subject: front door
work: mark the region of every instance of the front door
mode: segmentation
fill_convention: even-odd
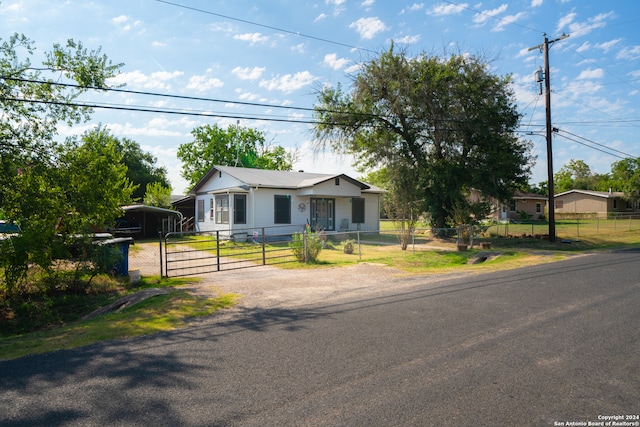
[[[335,213],[335,199],[321,198],[311,198],[310,202],[311,220],[311,226],[313,230],[318,230],[335,231],[335,223],[334,219]]]

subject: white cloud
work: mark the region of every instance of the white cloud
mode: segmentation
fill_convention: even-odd
[[[157,48],[166,47],[166,43],[161,42],[157,41],[153,41],[152,43],[152,47]]]
[[[336,70],[342,69],[344,66],[350,62],[350,60],[345,58],[337,58],[337,55],[334,53],[329,54],[325,55],[323,63]]]
[[[133,86],[134,88],[157,89],[167,89],[170,87],[169,82],[174,79],[185,74],[181,71],[165,72],[167,71],[154,72],[149,75],[147,75],[138,70],[130,72],[122,73],[108,80],[110,85],[118,85],[125,84]]]
[[[506,11],[508,7],[508,4],[503,4],[497,8],[490,10],[486,10],[479,13],[475,14],[472,21],[480,26],[485,24],[489,19],[494,18],[498,15]]]
[[[314,21],[315,22],[321,21],[322,20],[328,17],[329,16],[324,13],[322,13],[316,17]]]
[[[410,6],[402,9],[399,13],[399,15],[402,15],[406,13],[409,13],[418,11],[424,8],[424,3],[415,3]]]
[[[362,63],[358,63],[346,68],[345,71],[345,73],[350,74],[352,74],[360,72],[363,68],[364,64]]]
[[[233,38],[237,40],[246,41],[250,43],[252,45],[259,43],[264,43],[269,40],[269,37],[261,34],[262,33],[246,33],[242,34],[234,35]]]
[[[190,78],[186,88],[192,90],[199,92],[204,92],[213,89],[221,88],[224,84],[220,79],[216,78],[208,78],[207,76],[197,75]]]
[[[418,35],[409,35],[402,37],[398,38],[394,38],[394,41],[398,43],[407,44],[414,44],[418,42],[422,36]]]
[[[251,102],[259,100],[261,100],[261,96],[257,94],[249,92],[245,92],[240,89],[236,90],[237,94],[238,92],[238,98],[242,101],[246,101]]]
[[[630,47],[626,47],[620,50],[616,56],[617,59],[634,60],[640,59],[640,45]]]
[[[591,81],[581,80],[582,81],[574,80],[569,83],[566,87],[562,89],[562,93],[567,93],[570,99],[574,99],[594,94],[602,89],[602,85]],[[583,104],[588,106],[588,103]]]
[[[604,77],[604,70],[600,68],[596,69],[590,69],[582,71],[576,79],[578,80],[585,79],[593,79],[600,78]]]
[[[375,2],[375,0],[363,0],[361,4],[362,7],[371,7]]]
[[[388,27],[381,20],[376,17],[372,17],[368,18],[361,18],[354,22],[349,25],[349,28],[355,29],[360,35],[361,39],[365,39],[368,40],[373,38],[380,32],[388,30]]]
[[[294,74],[287,74],[283,76],[279,76],[269,80],[262,80],[258,85],[269,90],[278,90],[285,93],[290,93],[303,87],[311,84],[319,78],[314,76],[308,71],[304,71],[302,72],[298,72]]]
[[[122,24],[128,21],[129,19],[129,17],[125,15],[121,15],[113,18],[112,21],[114,24]]]
[[[208,27],[212,30],[210,31],[228,33],[233,32],[233,26],[228,22],[215,22],[217,23],[213,23]]]
[[[439,16],[454,15],[459,14],[465,10],[468,6],[468,3],[454,4],[444,4],[444,3],[435,6],[427,12],[428,15],[435,16]],[[417,5],[413,4],[412,8]],[[422,4],[419,6],[422,7]]]
[[[543,0],[532,0],[531,5],[531,7],[538,7],[542,5],[543,4]]]
[[[116,135],[125,135],[129,137],[134,136],[166,137],[181,137],[185,135],[185,131],[179,131],[159,128],[148,124],[145,126],[137,126],[127,122],[126,124],[118,123],[110,123],[105,126],[112,131]]]
[[[140,26],[141,22],[141,21],[137,20],[132,23],[130,23],[130,17],[129,17],[125,15],[120,15],[111,19],[113,24],[121,26],[122,30],[126,32],[127,31],[131,30],[132,27],[136,27]]]
[[[606,20],[615,16],[614,12],[602,13],[588,19],[584,22],[574,22],[574,20],[577,15],[574,11],[561,19],[558,23],[557,32],[560,32],[563,28],[567,27],[572,36],[575,37],[586,35],[595,29],[603,27],[606,25]]]
[[[586,41],[585,42],[575,50],[579,53],[580,53],[587,50],[591,48],[590,42]]]
[[[526,16],[526,12],[520,12],[514,15],[509,15],[502,17],[498,23],[497,23],[495,27],[493,27],[491,31],[497,32],[502,31],[503,31],[508,24],[510,24],[514,23],[523,18]]]
[[[600,43],[595,45],[595,47],[602,50],[606,53],[607,53],[614,47],[622,40],[620,37],[619,39],[615,39],[607,42]]]
[[[188,117],[182,116],[178,118],[172,118],[170,119],[165,116],[160,116],[149,120],[147,128],[159,129],[163,129],[178,128],[187,130],[191,130],[198,125],[198,121]]]
[[[336,16],[343,12],[345,9],[344,5],[346,1],[347,0],[325,0],[325,3],[329,5],[333,5],[334,7],[334,16]]]
[[[255,67],[251,68],[247,67],[243,68],[239,67],[235,67],[231,72],[235,75],[242,80],[253,80],[257,79],[261,77],[266,68],[262,67]]]

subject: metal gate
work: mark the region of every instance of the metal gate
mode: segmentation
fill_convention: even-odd
[[[161,273],[163,277],[176,277],[198,275],[215,272],[292,262],[298,262],[290,246],[293,233],[302,232],[303,226],[280,227],[239,230],[235,230],[231,233],[227,231],[191,232],[170,232],[160,238]]]

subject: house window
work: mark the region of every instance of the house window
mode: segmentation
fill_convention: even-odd
[[[209,216],[212,221],[214,218],[215,209],[214,208],[214,200],[212,197],[210,200],[210,216]]]
[[[558,209],[563,209],[563,200],[561,199],[559,199],[555,201],[555,208]]]
[[[515,212],[516,210],[516,201],[514,200],[510,200],[509,208],[510,212]]]
[[[338,177],[336,177],[334,181],[335,181],[335,185],[338,186],[340,185],[340,178]]]
[[[201,199],[197,201],[197,221],[200,222],[204,222],[205,216],[205,201]]]
[[[287,195],[274,195],[274,224],[291,224],[291,197]]]
[[[216,212],[215,219],[218,224],[225,223],[223,224],[229,223],[229,195],[219,195],[215,197],[215,206]]]
[[[541,203],[536,203],[536,213],[541,213],[542,209],[541,207]]]
[[[352,198],[352,217],[351,221],[355,224],[360,224],[365,222],[365,198]]]
[[[613,199],[613,209],[617,209],[617,200],[615,199]]]
[[[246,195],[234,195],[234,224],[246,224]]]

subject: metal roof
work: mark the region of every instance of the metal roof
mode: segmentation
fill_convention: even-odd
[[[624,196],[624,192],[604,192],[600,191],[582,190],[573,189],[573,190],[566,191],[558,194],[555,194],[554,197],[557,197],[572,193],[576,193],[594,196],[597,197],[610,198],[614,198],[618,197],[619,198]]]
[[[271,170],[225,166],[215,166],[192,188],[191,193],[197,192],[199,188],[207,182],[213,175],[219,171],[235,178],[245,184],[252,187],[282,188],[295,189],[310,187],[337,178],[343,179],[361,188],[361,190],[371,192],[384,192],[380,188],[367,184],[352,178],[344,174],[328,174],[288,171]]]

